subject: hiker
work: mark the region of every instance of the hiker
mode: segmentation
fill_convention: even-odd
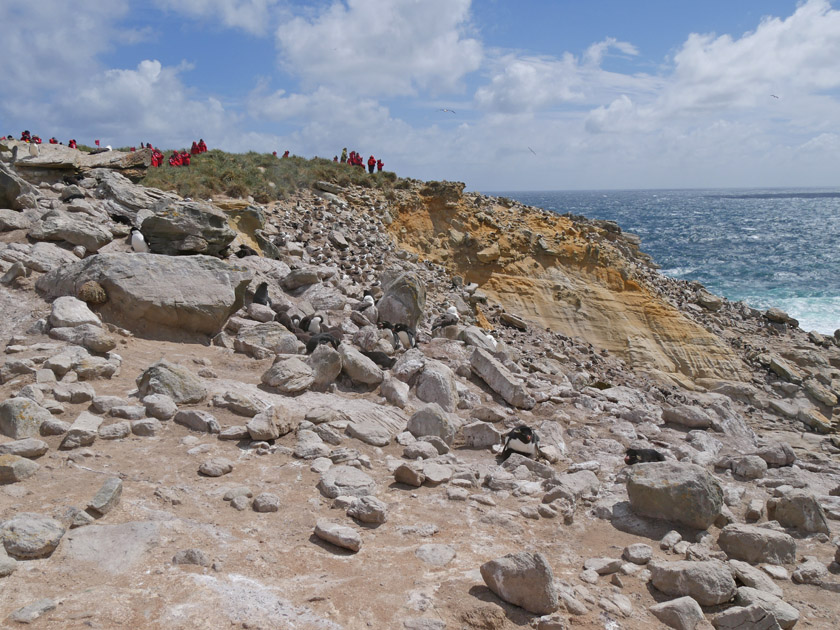
[[[340,160],[341,163],[346,163],[347,161],[347,149],[346,147],[342,149]]]
[[[373,174],[376,163],[376,159],[371,154],[367,162],[368,166],[368,173]]]
[[[174,167],[181,166],[182,162],[181,156],[178,152],[174,150],[168,161],[170,166]]]
[[[284,158],[288,158],[290,153],[290,151],[288,150],[286,150],[283,155],[282,157]]]
[[[208,150],[206,143],[201,139],[200,139],[198,144],[199,152],[202,153],[207,152]]]
[[[58,144],[58,142],[56,138],[55,137],[51,137],[49,140],[49,143],[52,144]]]
[[[190,151],[190,154],[195,155],[196,155],[201,152],[196,141],[193,141],[192,144]]]
[[[77,143],[75,139],[71,139],[68,144],[69,148],[74,149],[78,148],[77,147]]]
[[[190,153],[185,150],[187,149],[184,149],[180,155],[181,159],[181,162],[183,166],[190,166],[191,157]]]
[[[377,171],[380,172],[382,171],[384,164],[384,162],[380,159],[378,159],[376,164],[377,168]]]

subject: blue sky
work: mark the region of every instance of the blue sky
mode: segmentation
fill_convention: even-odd
[[[144,0],[6,0],[0,4],[0,81],[6,88],[0,103],[0,132],[17,134],[26,127],[39,135],[121,146],[149,141],[164,148],[185,147],[200,136],[211,146],[235,152],[289,150],[296,155],[331,157],[345,147],[383,158],[388,169],[412,178],[463,180],[471,190],[508,190],[794,186],[840,186],[840,13],[829,0],[708,0],[701,2],[650,0],[473,0]]]

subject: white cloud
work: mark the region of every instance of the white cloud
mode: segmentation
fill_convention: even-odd
[[[268,32],[272,17],[272,10],[279,4],[279,0],[154,0],[154,4],[163,9],[195,18],[219,20],[226,27],[238,28],[256,35],[262,35]]]
[[[313,18],[296,17],[277,28],[277,42],[283,67],[309,87],[326,84],[340,87],[348,93],[371,96],[416,94],[420,89],[436,93],[456,90],[462,77],[480,67],[482,52],[480,41],[465,36],[469,15],[469,0],[348,0],[346,5],[337,1]]]

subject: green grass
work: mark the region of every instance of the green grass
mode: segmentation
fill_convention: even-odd
[[[235,154],[214,150],[192,157],[190,167],[170,167],[167,162],[172,150],[164,152],[164,165],[158,168],[149,168],[140,184],[176,192],[183,197],[206,198],[221,195],[238,198],[253,197],[256,202],[263,203],[285,198],[298,189],[310,187],[315,181],[324,180],[341,186],[356,185],[384,190],[390,190],[398,179],[393,172],[383,171],[372,175],[359,168],[321,158],[308,159],[297,157],[279,158],[269,154],[254,153]]]

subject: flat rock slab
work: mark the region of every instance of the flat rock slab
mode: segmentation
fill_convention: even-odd
[[[659,590],[667,595],[674,597],[689,596],[702,606],[712,606],[729,601],[736,594],[736,585],[729,567],[720,561],[677,561],[673,562],[652,563],[648,565],[651,575],[651,583]]]
[[[348,549],[354,552],[358,552],[361,547],[362,542],[359,533],[350,527],[332,523],[321,518],[317,523],[314,532],[317,537],[336,546]]]
[[[105,480],[102,486],[91,501],[87,509],[93,516],[98,517],[103,516],[112,510],[119,502],[121,496],[123,484],[121,479],[117,477],[112,477]]]
[[[740,524],[731,524],[724,527],[718,538],[718,544],[728,557],[751,563],[764,562],[774,564],[789,564],[795,562],[796,552],[796,541],[787,533],[752,525]]]
[[[376,490],[376,483],[370,476],[358,469],[350,466],[340,465],[331,468],[324,473],[319,481],[318,488],[325,497],[334,498],[340,496],[347,496],[362,497],[374,494]]]
[[[10,454],[2,454],[0,457],[0,483],[15,483],[26,479],[35,474],[40,467],[39,464],[24,457]]]
[[[416,557],[427,564],[438,567],[442,567],[446,565],[454,559],[456,555],[455,549],[449,545],[437,544],[423,544],[415,552]]]
[[[62,559],[66,562],[77,562],[90,565],[98,571],[104,571],[115,575],[127,573],[144,558],[149,550],[159,544],[159,524],[152,522],[128,522],[116,525],[104,525],[94,524],[71,531],[66,538],[61,551]]]

